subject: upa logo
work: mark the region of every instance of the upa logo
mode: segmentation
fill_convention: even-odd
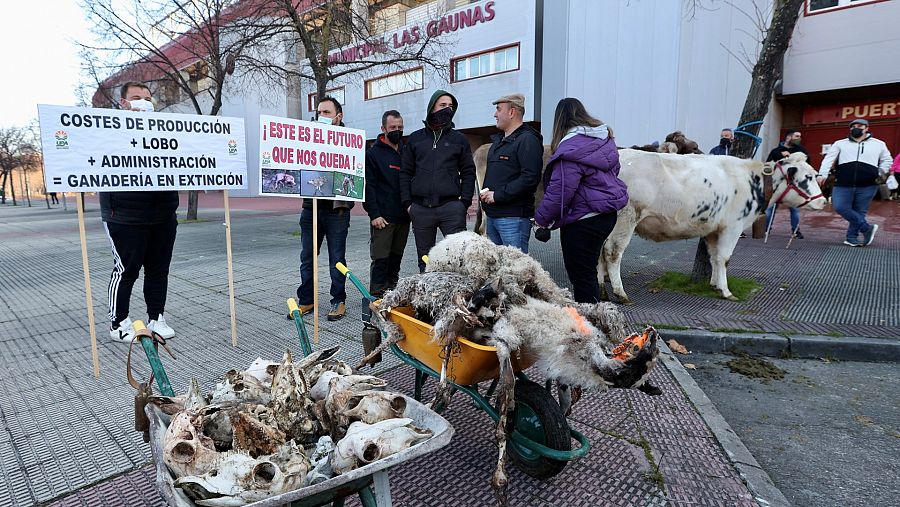
[[[238,150],[237,149],[237,144],[236,140],[233,139],[228,141],[228,151],[229,155],[236,155]]]
[[[66,131],[62,130],[55,131],[56,147],[58,149],[68,149],[69,147],[68,139],[68,135]]]
[[[261,157],[262,155],[262,164],[263,166],[267,166],[271,164],[271,153],[267,151],[263,152],[262,151]]]
[[[364,171],[364,164],[360,162],[356,162],[355,166],[356,174],[358,175],[362,175]]]

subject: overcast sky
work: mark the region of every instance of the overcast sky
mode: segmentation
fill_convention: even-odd
[[[73,40],[88,40],[89,35],[87,23],[76,0],[34,0],[30,1],[4,1],[0,21],[0,92],[0,128],[15,125],[23,126],[37,116],[36,104],[41,103],[56,105],[74,105],[76,101],[74,92],[79,79],[78,52]]]

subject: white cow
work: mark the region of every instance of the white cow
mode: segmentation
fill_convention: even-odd
[[[702,237],[706,238],[712,266],[711,285],[718,289],[724,298],[734,299],[727,285],[726,267],[741,234],[766,208],[763,186],[763,175],[772,174],[774,191],[771,201],[787,207],[805,207],[821,210],[826,202],[815,180],[816,171],[808,164],[805,154],[796,153],[777,163],[766,163],[727,156],[681,155],[624,149],[619,151],[621,167],[619,176],[628,186],[629,204],[619,212],[615,228],[605,243],[598,268],[601,285],[605,294],[604,278],[607,273],[615,294],[624,302],[630,302],[622,284],[620,267],[623,254],[635,232],[642,237],[657,242]]]

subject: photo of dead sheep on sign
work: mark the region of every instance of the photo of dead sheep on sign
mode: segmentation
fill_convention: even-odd
[[[426,272],[401,279],[395,288],[384,295],[373,323],[382,328],[388,338],[362,361],[360,368],[390,345],[405,339],[400,327],[389,321],[391,308],[413,307],[417,319],[433,325],[431,338],[443,347],[441,381],[433,403],[448,404],[447,364],[458,347],[458,337],[495,347],[501,369],[497,398],[501,413],[496,433],[500,453],[492,484],[501,499],[507,482],[505,470],[505,450],[507,434],[507,413],[512,407],[515,378],[511,359],[519,350],[527,350],[537,361],[535,366],[556,383],[560,407],[567,416],[584,389],[602,391],[611,388],[637,388],[649,394],[659,394],[659,390],[647,382],[658,356],[658,332],[649,326],[640,334],[626,336],[624,316],[612,303],[576,304],[567,289],[560,288],[537,261],[514,247],[496,245],[488,239],[471,232],[461,232],[448,236],[429,251]]]

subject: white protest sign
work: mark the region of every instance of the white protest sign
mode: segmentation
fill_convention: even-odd
[[[365,132],[361,130],[323,124],[314,122],[263,115],[261,119],[260,152],[260,195],[317,198],[332,200],[363,201],[365,194]]]
[[[109,109],[97,109],[38,105],[44,156],[46,187],[49,192],[196,190],[247,189],[246,150],[243,118],[235,118],[162,113],[147,113]]]

